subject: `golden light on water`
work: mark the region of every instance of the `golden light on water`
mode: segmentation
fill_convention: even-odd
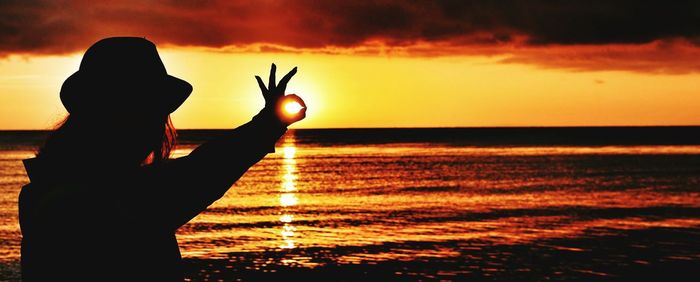
[[[283,239],[283,243],[280,247],[280,248],[287,249],[295,248],[295,242],[292,238],[294,237],[296,229],[293,225],[285,224],[282,229],[281,234]]]
[[[325,263],[367,265],[401,261],[426,261],[446,262],[446,281],[485,265],[493,266],[493,273],[510,271],[511,262],[523,269],[534,269],[532,264],[519,265],[508,258],[540,252],[544,255],[563,254],[587,260],[574,262],[575,271],[601,270],[599,265],[657,263],[644,257],[652,257],[672,261],[690,261],[697,258],[692,240],[682,241],[700,227],[700,219],[686,216],[698,207],[698,195],[691,189],[687,194],[679,190],[699,181],[695,159],[700,153],[700,146],[619,146],[484,147],[380,145],[313,147],[307,144],[297,147],[292,130],[280,142],[276,153],[263,160],[262,166],[250,171],[240,186],[249,188],[233,190],[211,208],[177,231],[183,256],[193,261],[214,262],[223,270],[238,269],[245,271],[276,271],[290,267],[316,268]],[[6,160],[13,160],[5,171],[0,171],[0,187],[7,189],[5,194],[0,193],[0,212],[9,216],[0,230],[11,230],[0,234],[0,261],[19,261],[21,236],[16,226],[18,183],[26,180],[21,161],[34,156],[35,151],[8,151],[1,156]],[[656,234],[657,230],[676,230],[671,234],[636,237],[627,235],[651,230]],[[186,156],[195,146],[177,149],[175,156]],[[616,237],[630,243],[613,245],[606,238]],[[602,238],[606,245],[602,248],[592,238]],[[659,246],[665,248],[664,258],[658,255]],[[440,163],[446,168],[426,170]],[[620,171],[609,172],[611,163]],[[650,253],[628,252],[632,248]],[[665,167],[660,170],[648,170],[653,166]],[[524,253],[508,253],[516,248]],[[618,252],[608,256],[607,250]],[[278,252],[273,257],[267,251]],[[251,185],[246,179],[258,182]],[[582,162],[571,160],[596,160]]]
[[[280,204],[283,208],[284,207],[294,206],[298,204],[298,199],[294,193],[284,193],[280,195]]]
[[[284,162],[287,163],[290,161],[294,162],[295,152],[296,154],[296,149],[293,144],[289,145],[287,143],[283,149],[284,158]]]
[[[280,221],[285,223],[289,223],[293,221],[293,215],[286,214],[282,214],[284,215],[280,216]]]
[[[296,187],[292,181],[288,181],[287,183],[286,181],[282,183],[282,190],[286,192],[296,191]]]
[[[294,236],[295,234],[296,228],[293,226],[289,225],[285,225],[284,227],[283,225],[283,229],[281,232],[281,236],[282,234],[283,238],[290,238]],[[293,240],[289,239],[285,239],[285,242],[288,243],[284,246],[293,246],[294,244]]]
[[[283,153],[282,164],[281,186],[279,198],[279,204],[282,209],[282,214],[278,220],[283,224],[280,233],[282,241],[279,247],[283,249],[290,249],[296,247],[296,242],[294,238],[298,236],[296,232],[296,228],[293,224],[294,216],[292,213],[292,208],[300,203],[295,191],[297,190],[296,185],[296,181],[298,177],[296,173],[297,168],[295,159],[296,151],[294,135],[290,134],[286,138],[282,149]],[[296,102],[292,102],[285,105],[285,112],[292,114],[297,113],[302,107]]]

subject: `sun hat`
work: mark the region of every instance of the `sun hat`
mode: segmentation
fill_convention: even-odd
[[[187,82],[178,78],[168,75],[154,43],[144,38],[138,37],[113,37],[100,40],[87,49],[83,57],[78,70],[64,81],[60,93],[60,98],[67,111],[72,114],[87,114],[121,112],[125,111],[132,112],[169,114],[176,110],[187,98],[192,91],[192,86]]]

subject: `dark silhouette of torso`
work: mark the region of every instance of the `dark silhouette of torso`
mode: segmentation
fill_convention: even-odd
[[[226,137],[203,144],[187,156],[156,165],[148,165],[128,171],[121,171],[96,164],[85,163],[76,167],[42,163],[41,158],[24,161],[31,183],[23,187],[20,194],[20,223],[23,235],[22,250],[23,279],[28,280],[63,280],[58,278],[73,280],[141,280],[149,277],[161,281],[181,280],[180,255],[175,235],[176,230],[222,196],[245,171],[274,149],[275,141],[287,130],[285,126],[261,113],[252,121],[228,133]]]

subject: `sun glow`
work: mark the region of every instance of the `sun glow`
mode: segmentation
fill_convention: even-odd
[[[293,101],[286,103],[284,106],[284,110],[287,114],[294,115],[300,112],[303,108],[299,103],[295,101]]]
[[[299,95],[306,104],[306,119],[292,126],[296,128],[501,126],[650,125],[700,125],[700,115],[695,114],[700,104],[700,98],[697,94],[700,73],[655,73],[612,71],[571,71],[554,68],[541,68],[515,63],[501,64],[502,57],[477,57],[455,56],[429,58],[419,57],[385,57],[311,54],[227,53],[188,48],[163,47],[160,54],[170,74],[190,82],[195,87],[190,97],[172,116],[174,124],[180,129],[209,128],[228,128],[246,122],[264,107],[264,100],[252,75],[269,75],[270,62],[275,62],[281,73],[299,64],[299,73],[292,78],[285,93]],[[81,53],[59,56],[31,56],[27,61],[17,57],[4,59],[0,65],[0,90],[4,94],[0,109],[0,129],[48,129],[64,116],[65,112],[58,95],[63,81],[79,68]],[[288,116],[284,104],[279,111]]]

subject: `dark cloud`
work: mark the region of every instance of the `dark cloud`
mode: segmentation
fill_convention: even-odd
[[[599,0],[577,1],[513,0],[489,1],[444,0],[430,1],[275,1],[271,0],[251,1],[48,1],[0,1],[0,56],[11,54],[52,54],[80,51],[101,37],[121,35],[146,36],[160,45],[196,46],[228,49],[232,46],[260,45],[255,50],[266,52],[319,52],[326,53],[354,51],[371,55],[373,46],[382,45],[376,50],[398,50],[413,55],[511,54],[511,62],[546,64],[547,49],[583,45],[586,56],[596,56],[595,51],[584,47],[616,45],[641,46],[638,54],[651,56],[650,67],[657,58],[666,58],[663,44],[670,44],[667,50],[675,50],[677,42],[700,49],[700,1],[605,1]],[[655,45],[652,51],[645,45]],[[566,58],[554,58],[558,63]]]
[[[544,48],[524,48],[499,62],[506,63],[532,64],[550,68],[568,69],[574,71],[606,70],[611,71],[634,71],[651,73],[674,74],[682,74],[694,72],[700,72],[700,48],[684,40],[663,40],[650,43],[637,45],[618,44],[575,46],[561,46]]]
[[[658,39],[683,37],[688,38],[697,38],[700,34],[700,1],[626,1],[622,0],[610,1],[591,0],[585,1],[444,1],[440,2],[445,20],[469,24],[477,30],[488,30],[494,32],[500,30],[527,36],[527,44],[599,44],[622,43],[647,43]]]

